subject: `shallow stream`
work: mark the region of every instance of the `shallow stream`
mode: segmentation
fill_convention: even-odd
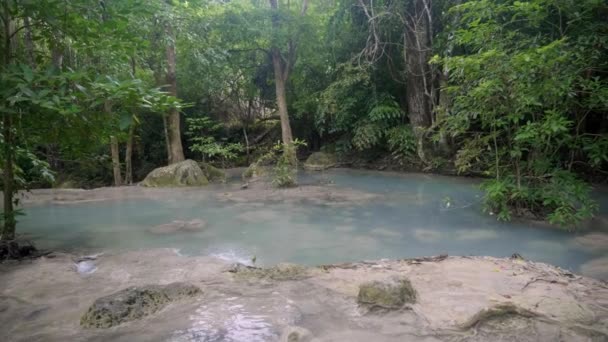
[[[590,248],[578,242],[576,234],[521,222],[500,223],[492,216],[482,212],[481,195],[477,180],[419,174],[398,174],[338,169],[320,173],[300,175],[301,183],[341,189],[351,189],[379,196],[366,201],[334,205],[317,201],[267,201],[263,199],[235,202],[221,200],[220,195],[228,191],[255,191],[254,189],[238,190],[239,184],[218,185],[198,190],[163,190],[162,196],[125,198],[67,203],[53,202],[29,206],[19,224],[19,231],[26,234],[43,247],[63,250],[95,252],[107,250],[128,250],[161,247],[174,248],[187,255],[212,255],[247,263],[255,256],[257,265],[270,265],[282,262],[321,264],[387,258],[404,258],[447,253],[451,255],[486,255],[503,257],[518,253],[528,259],[545,262],[578,272],[582,264],[608,255],[608,246]],[[199,223],[201,229],[170,231],[154,229],[160,225],[171,224],[174,220]],[[606,208],[608,194],[597,194],[601,209]],[[129,187],[116,190],[129,193]]]

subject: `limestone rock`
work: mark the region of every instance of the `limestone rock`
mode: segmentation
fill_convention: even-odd
[[[374,308],[379,308],[393,310],[402,308],[407,303],[414,303],[416,300],[416,292],[408,279],[403,278],[383,282],[377,281],[362,284],[359,288],[358,298],[357,299],[358,303]]]
[[[196,162],[191,160],[186,160],[181,162],[175,163],[168,166],[155,169],[147,175],[140,185],[148,187],[171,187],[194,186],[203,186],[208,184],[209,182],[202,170]]]
[[[201,169],[208,180],[213,183],[222,183],[226,182],[227,176],[225,172],[220,169],[219,169],[208,163],[203,162],[199,162],[198,164]]]
[[[304,168],[308,170],[315,171],[319,171],[328,169],[337,166],[337,159],[335,155],[330,153],[324,152],[313,152],[308,158],[304,164]]]
[[[232,272],[241,278],[247,278],[262,279],[278,281],[288,281],[305,279],[311,276],[311,270],[304,266],[288,263],[280,263],[275,266],[268,268],[246,267],[239,267]]]
[[[80,324],[86,328],[109,328],[130,321],[136,320],[155,313],[173,301],[189,297],[193,297],[203,293],[198,287],[184,283],[173,283],[164,286],[158,285],[151,285],[127,288],[110,295],[97,299],[81,319]]]

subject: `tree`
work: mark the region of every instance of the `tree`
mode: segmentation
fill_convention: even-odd
[[[177,108],[170,108],[167,119],[168,139],[170,154],[168,158],[170,164],[182,161],[185,159],[181,140],[180,115]],[[177,98],[176,58],[176,50],[175,45],[176,37],[170,20],[166,20],[164,24],[165,25],[166,43],[166,65],[167,63],[166,79],[168,93]],[[166,0],[167,5],[171,6],[172,0]]]
[[[281,52],[280,45],[281,26],[284,25],[279,8],[278,0],[269,0],[270,5],[273,12],[272,15],[273,41],[270,50],[273,65],[277,104],[279,116],[281,121],[282,139],[284,144],[290,145],[293,140],[287,105],[286,84],[289,78],[290,73],[297,59],[297,44],[296,37],[289,36],[287,39],[287,52]],[[302,4],[300,12],[300,16],[305,16],[308,9],[308,0],[302,0]],[[289,10],[289,5],[287,5],[287,10]]]

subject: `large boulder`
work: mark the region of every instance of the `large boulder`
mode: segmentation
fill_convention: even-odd
[[[168,166],[155,169],[147,175],[147,176],[141,183],[142,186],[151,187],[171,187],[194,186],[203,186],[209,184],[209,181],[200,167],[194,160],[186,160],[181,162],[175,163]]]
[[[337,159],[335,155],[330,153],[324,152],[313,152],[304,163],[304,167],[306,170],[317,171],[325,170],[337,166]]]
[[[196,296],[202,293],[200,289],[193,285],[182,283],[172,283],[167,285],[151,285],[127,288],[110,295],[97,299],[81,319],[80,324],[86,328],[109,328],[130,321],[136,320],[152,314],[158,311],[173,301]]]

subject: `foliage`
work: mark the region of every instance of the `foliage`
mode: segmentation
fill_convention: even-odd
[[[371,67],[357,66],[347,64],[341,66],[338,78],[322,92],[316,123],[320,133],[337,134],[347,138],[350,144],[359,151],[366,150],[384,143],[390,128],[403,120],[404,114],[399,105],[389,93],[378,93],[375,85],[371,83]]]
[[[214,136],[210,135],[216,133],[221,129],[221,125],[206,117],[202,117],[198,118],[187,118],[188,129],[186,135],[190,136],[191,144],[189,148],[193,152],[199,152],[203,157],[203,162],[207,159],[214,160],[212,159],[218,158],[224,168],[226,162],[237,158],[239,153],[244,150],[242,144],[238,143],[223,143],[217,142]]]
[[[392,154],[395,159],[399,159],[400,161],[407,160],[415,160],[417,147],[416,142],[416,138],[412,129],[409,125],[402,125],[390,129],[387,133],[387,145]]]
[[[484,184],[486,210],[501,219],[522,216],[546,219],[572,229],[598,209],[589,196],[589,181],[605,182],[608,166],[608,9],[604,0],[464,0],[460,1],[384,0],[310,1],[307,15],[300,15],[302,1],[279,0],[279,11],[271,10],[268,0],[192,1],[8,0],[0,8],[2,21],[10,17],[18,32],[0,32],[4,42],[0,49],[7,63],[0,66],[0,110],[14,120],[10,131],[14,139],[7,145],[2,137],[3,171],[8,155],[14,154],[14,184],[17,189],[45,186],[68,179],[90,186],[108,185],[111,181],[110,136],[116,137],[119,144],[130,142],[133,173],[138,180],[167,160],[166,112],[176,107],[184,116],[187,157],[224,164],[245,163],[263,154],[252,166],[271,164],[275,186],[290,186],[297,183],[295,150],[306,143],[312,151],[330,149],[338,154],[370,160],[391,156],[394,164],[433,168],[440,162],[464,174],[486,176]],[[433,44],[428,67],[431,84],[423,87],[432,105],[429,127],[412,129],[418,123],[410,122],[408,85],[422,80],[407,67],[408,17],[415,4],[430,4],[428,33]],[[290,71],[285,90],[290,121],[297,144],[273,146],[279,135],[272,51],[279,51]],[[176,78],[179,98],[167,95],[167,46],[176,48]],[[119,160],[127,155],[126,149],[119,151]]]
[[[608,68],[608,64],[600,56],[608,51],[608,32],[597,11],[606,6],[597,1],[567,2],[556,0],[511,1],[499,2],[482,0],[466,2],[451,9],[449,15],[457,18],[454,40],[458,45],[459,54],[445,57],[441,60],[450,71],[450,85],[445,89],[453,98],[452,113],[441,124],[462,144],[455,161],[459,171],[464,172],[472,168],[480,168],[495,179],[487,181],[483,187],[486,191],[486,207],[501,219],[508,219],[513,215],[531,214],[571,228],[592,215],[598,206],[589,198],[589,188],[573,173],[578,163],[597,169],[606,159],[606,132],[594,133],[589,124],[605,119],[607,99],[605,89],[608,82],[599,75]]]

